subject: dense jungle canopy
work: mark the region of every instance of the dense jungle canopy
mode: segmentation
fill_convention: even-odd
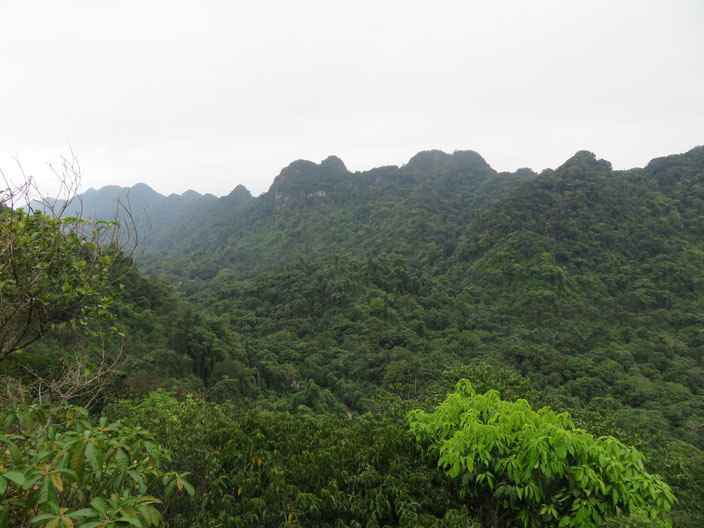
[[[474,151],[422,151],[405,164],[352,173],[333,155],[320,163],[298,160],[283,169],[267,192],[255,198],[241,185],[222,198],[192,192],[165,197],[145,186],[91,190],[83,195],[82,209],[91,222],[62,221],[45,214],[2,208],[0,327],[3,398],[0,474],[0,525],[11,526],[300,526],[440,526],[523,527],[660,526],[695,527],[704,524],[704,148],[653,160],[646,167],[621,171],[583,150],[555,170],[497,173]],[[137,263],[91,235],[110,226],[95,222],[109,214],[115,197],[129,194],[135,228],[152,234]]]

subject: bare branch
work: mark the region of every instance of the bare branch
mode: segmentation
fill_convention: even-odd
[[[91,408],[101,396],[106,385],[113,379],[120,369],[124,347],[124,338],[116,353],[108,356],[103,345],[101,349],[101,356],[96,360],[92,360],[84,354],[75,352],[69,357],[60,358],[60,372],[46,377],[41,376],[32,368],[25,366],[25,370],[35,379],[25,387],[39,403],[50,402],[54,403],[64,401],[71,403],[79,403],[82,407]]]

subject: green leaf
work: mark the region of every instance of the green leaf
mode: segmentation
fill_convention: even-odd
[[[8,431],[10,429],[17,419],[17,417],[15,413],[9,413],[5,418],[3,422],[3,429],[4,431]]]
[[[69,466],[71,470],[75,473],[78,478],[78,480],[82,480],[84,473],[84,465],[85,456],[86,444],[82,442],[73,452],[71,456]]]
[[[18,486],[22,486],[25,481],[25,475],[19,471],[13,470],[8,471],[4,472],[3,471],[2,476],[12,481]]]
[[[6,438],[0,435],[0,440],[5,444],[10,452],[11,459],[13,463],[17,466],[22,463],[22,453],[20,449],[13,442]]]
[[[165,490],[164,501],[168,501],[173,493],[176,485],[176,480],[174,479],[166,486]]]
[[[106,505],[104,500],[99,497],[94,497],[90,502],[91,505],[103,518],[107,518],[108,516]]]
[[[46,478],[44,481],[39,493],[39,502],[49,506],[52,512],[53,512],[57,515],[60,515],[60,508],[54,491],[54,487],[49,478]]]
[[[145,525],[137,518],[132,516],[124,516],[119,518],[117,521],[120,522],[126,522],[135,526],[138,528],[144,528]]]
[[[55,516],[55,514],[46,513],[35,517],[31,520],[31,523],[35,523],[50,519],[53,519]]]
[[[88,443],[85,452],[86,458],[91,466],[93,470],[97,472],[103,469],[104,462],[104,458],[102,450],[92,443]]]
[[[91,508],[84,508],[70,513],[69,512],[68,516],[74,518],[79,517],[77,518],[86,517],[94,517],[98,516],[98,512]]]
[[[135,471],[131,470],[127,472],[132,478],[135,482],[141,494],[146,492],[146,484],[143,478],[140,474]]]
[[[121,448],[117,448],[115,455],[116,464],[122,473],[126,472],[129,466],[129,457],[125,451]]]
[[[189,496],[193,497],[195,493],[195,490],[192,484],[183,479],[181,481],[186,491],[189,495]]]
[[[159,464],[160,460],[160,451],[156,443],[150,440],[144,441],[144,445],[147,451],[152,458]]]
[[[56,468],[55,473],[68,476],[69,477],[75,482],[78,482],[78,477],[73,470],[72,470],[68,468]]]
[[[148,505],[140,504],[137,508],[142,516],[147,521],[148,525],[159,525],[162,520],[161,514],[153,507]]]

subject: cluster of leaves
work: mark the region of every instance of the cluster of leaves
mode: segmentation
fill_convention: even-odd
[[[36,212],[29,214],[22,210],[2,209],[0,213],[0,362],[12,352],[20,349],[42,337],[46,332],[57,325],[85,323],[85,316],[90,312],[108,316],[107,308],[113,298],[109,278],[112,267],[119,252],[117,248],[103,249],[97,244],[114,226],[112,222],[100,221],[94,223],[71,217],[58,219]]]
[[[498,392],[493,390],[481,395],[477,394],[467,380],[461,380],[453,393],[431,415],[419,409],[408,414],[411,431],[452,478],[461,478],[461,494],[480,512],[485,526],[564,527],[598,527],[608,518],[621,515],[647,519],[655,526],[670,526],[670,520],[667,513],[675,499],[669,487],[658,477],[645,472],[643,455],[612,437],[596,437],[576,428],[567,413],[558,415],[548,408],[534,412],[524,399],[511,403],[501,400]]]
[[[252,411],[242,412],[189,396],[180,402],[161,390],[133,403],[126,401],[106,409],[108,413],[127,414],[129,421],[145,424],[174,451],[173,464],[193,470],[192,481],[197,491],[197,502],[177,504],[171,511],[170,523],[175,526],[230,527],[284,527],[403,526],[475,527],[471,514],[460,501],[455,483],[443,476],[419,450],[403,424],[392,418],[394,411],[383,416],[369,414],[351,419],[341,419],[330,416]]]
[[[0,526],[20,527],[38,525],[48,528],[71,528],[76,525],[85,528],[112,528],[132,526],[143,528],[161,525],[163,520],[159,505],[163,502],[154,495],[163,489],[167,501],[176,489],[194,494],[193,486],[185,479],[186,474],[163,471],[162,466],[169,461],[169,453],[161,448],[150,433],[139,427],[126,427],[119,422],[109,423],[103,417],[97,426],[90,423],[86,409],[68,405],[33,404],[0,410],[0,443],[4,449],[0,457]]]
[[[189,481],[193,486],[198,497],[207,492],[211,484],[208,469],[208,461],[213,457],[217,457],[220,450],[229,438],[236,425],[239,414],[232,405],[219,405],[189,393],[179,400],[161,388],[137,399],[124,400],[108,405],[104,410],[104,415],[112,419],[119,419],[128,426],[147,428],[159,443],[167,449],[170,454],[170,467],[189,473]],[[192,521],[197,503],[182,495],[173,496],[169,505],[170,520],[177,524],[181,523],[187,526]]]

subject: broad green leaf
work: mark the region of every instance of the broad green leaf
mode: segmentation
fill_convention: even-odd
[[[79,481],[83,479],[84,471],[84,467],[86,444],[81,442],[74,450],[71,456],[70,461],[69,467],[77,476]]]
[[[0,441],[4,443],[7,447],[10,452],[10,456],[12,461],[16,466],[22,464],[22,451],[18,448],[16,444],[7,438],[0,434]]]
[[[132,516],[122,516],[116,521],[121,522],[126,522],[138,528],[144,528],[145,525],[137,518]]]
[[[73,518],[94,517],[98,516],[98,512],[91,508],[82,508],[84,509],[77,510],[68,514],[69,516]]]
[[[189,496],[193,497],[195,493],[195,490],[192,484],[187,481],[183,479],[181,481],[186,491],[189,495]]]
[[[160,452],[158,447],[155,442],[147,439],[144,443],[145,448],[151,457],[159,464],[160,460]]]
[[[100,497],[94,497],[90,502],[91,506],[104,518],[108,518],[107,508],[104,500]]]
[[[116,463],[121,472],[126,472],[129,466],[130,460],[129,462],[129,457],[125,451],[121,448],[117,448],[114,456],[115,456]]]
[[[35,517],[31,520],[31,523],[35,523],[50,519],[52,519],[56,516],[54,514],[46,513],[42,514]]]
[[[142,517],[145,519],[148,525],[158,525],[161,520],[161,516],[157,510],[153,507],[148,505],[140,504],[137,508]]]
[[[86,444],[85,454],[86,458],[94,471],[102,471],[104,463],[104,459],[102,450],[91,442]]]
[[[18,486],[22,486],[25,482],[25,475],[19,471],[13,470],[2,472],[2,476],[12,481]]]
[[[168,502],[170,498],[173,493],[176,486],[176,480],[174,479],[166,486],[165,491],[164,500]]]

